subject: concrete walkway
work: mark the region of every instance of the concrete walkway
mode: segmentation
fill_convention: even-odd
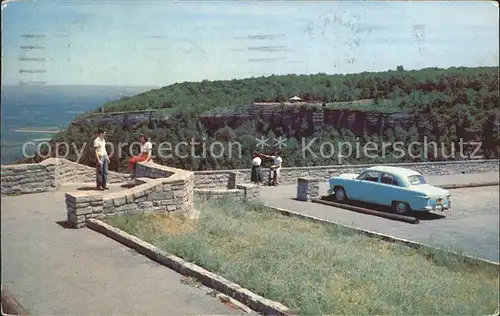
[[[462,250],[472,255],[493,261],[499,261],[499,186],[468,188],[450,190],[452,194],[452,211],[437,212],[432,216],[422,217],[420,223],[415,225],[350,211],[316,203],[308,203],[295,200],[296,194],[296,185],[284,185],[276,187],[263,187],[261,191],[261,197],[264,203],[273,206],[340,223],[402,238],[435,245],[453,250]],[[498,181],[499,177],[498,171],[464,175],[426,176],[428,182],[436,185],[474,183]],[[328,189],[328,182],[320,183],[320,194],[325,195]]]
[[[6,285],[17,300],[34,315],[241,315],[247,313],[230,308],[200,289],[180,282],[182,276],[171,270],[90,229],[66,229],[55,222],[66,220],[64,192],[76,190],[72,188],[62,188],[59,192],[35,194],[13,197],[1,197],[2,267],[2,283]],[[115,186],[112,190],[120,190]]]

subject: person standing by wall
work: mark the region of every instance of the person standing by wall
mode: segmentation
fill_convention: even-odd
[[[109,163],[110,162],[105,145],[106,145],[105,138],[105,131],[102,129],[98,129],[98,133],[97,137],[93,140],[93,146],[95,150],[96,160],[96,185],[98,190],[108,190],[107,183],[107,179]]]
[[[258,153],[254,152],[253,154],[251,174],[251,182],[256,184],[260,184],[262,181],[261,166],[262,160],[259,156]]]
[[[261,154],[262,157],[273,159],[273,164],[270,168],[269,177],[270,185],[277,185],[279,184],[280,172],[282,166],[283,160],[280,155],[280,151],[276,151],[273,155],[269,155]]]

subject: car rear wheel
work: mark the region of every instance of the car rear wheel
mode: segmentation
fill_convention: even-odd
[[[334,191],[335,200],[339,202],[343,202],[348,199],[347,198],[345,191],[342,187],[336,187]]]
[[[408,204],[404,202],[398,201],[393,201],[392,206],[393,211],[398,214],[404,214],[409,212],[410,210],[410,208]]]

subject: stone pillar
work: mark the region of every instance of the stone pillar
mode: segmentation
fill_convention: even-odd
[[[296,195],[297,200],[302,201],[309,201],[314,198],[319,197],[319,179],[308,177],[300,177],[297,181],[297,197]]]
[[[237,185],[237,189],[245,191],[244,192],[244,200],[248,200],[257,199],[260,197],[260,186],[253,184],[239,184],[241,185]]]
[[[236,189],[238,184],[243,183],[244,176],[245,175],[241,173],[236,171],[237,172],[229,172],[229,176],[227,189]]]
[[[103,195],[87,195],[80,193],[66,193],[67,219],[68,223],[74,228],[81,228],[86,226],[86,221],[91,218],[97,218],[103,214]]]

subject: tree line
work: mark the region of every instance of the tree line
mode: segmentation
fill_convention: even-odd
[[[210,81],[178,83],[104,104],[105,112],[159,109],[169,114],[170,119],[160,127],[145,123],[132,131],[114,123],[103,126],[108,132],[108,141],[115,144],[136,141],[140,133],[147,133],[154,143],[168,142],[175,145],[181,142],[194,140],[199,143],[192,146],[179,146],[180,154],[162,158],[157,157],[156,162],[179,168],[194,170],[247,168],[253,151],[273,151],[280,148],[270,146],[259,149],[257,139],[263,137],[273,140],[281,136],[287,140],[281,150],[286,166],[307,166],[349,163],[425,161],[452,159],[449,154],[454,146],[456,153],[454,159],[460,159],[474,154],[492,158],[499,156],[498,137],[498,67],[454,68],[445,69],[433,68],[407,71],[401,66],[396,70],[383,72],[342,75],[317,74],[313,75],[288,75],[218,81]],[[255,102],[283,102],[296,95],[306,102],[323,102],[335,107],[335,102],[343,102],[370,99],[375,101],[360,110],[370,112],[388,112],[413,112],[419,122],[409,127],[398,126],[383,133],[355,135],[349,130],[337,130],[329,126],[317,129],[306,135],[287,135],[282,133],[280,127],[257,118],[234,128],[227,126],[216,131],[209,131],[197,120],[201,114],[218,109],[230,109],[236,111]],[[92,124],[71,125],[52,139],[54,146],[58,142],[76,143],[91,142],[98,127]],[[340,162],[338,155],[316,155],[325,151],[326,144],[338,144],[343,142],[362,147],[367,143],[378,144],[377,149],[372,149],[369,156],[364,155],[344,158]],[[411,155],[400,156],[400,150],[390,147],[382,149],[382,143],[398,143],[406,149],[411,142],[425,142],[444,144],[437,152],[433,149],[415,148]],[[231,155],[227,150],[223,156],[204,155],[204,142],[208,146],[214,142],[239,143],[239,148],[234,147]],[[111,169],[120,171],[126,168],[129,155],[112,158]],[[94,165],[94,156],[89,146],[80,162],[89,165]],[[480,150],[476,151],[473,145],[460,145],[460,142],[483,142]],[[77,152],[70,152],[69,159],[76,160]],[[308,145],[315,140],[304,153],[304,144]],[[41,157],[35,157],[32,161],[40,161]],[[124,153],[129,151],[127,147],[122,147]],[[303,130],[308,128],[304,122]]]

